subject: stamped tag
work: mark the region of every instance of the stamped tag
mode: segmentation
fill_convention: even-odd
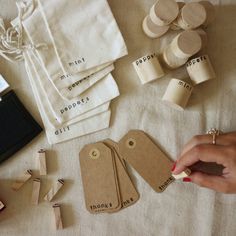
[[[143,131],[133,130],[123,137],[119,143],[119,152],[122,157],[128,163],[136,170],[153,189],[157,192],[163,192],[167,187],[171,183],[175,180],[172,175],[171,170],[173,163]]]
[[[84,192],[86,207],[89,212],[94,213],[108,212],[114,210],[118,208],[120,204],[117,189],[117,181],[116,172],[114,168],[114,160],[112,150],[104,144],[100,142],[100,143],[93,144],[85,146],[80,153],[80,164],[82,180],[83,184]]]
[[[137,202],[139,199],[139,194],[136,189],[127,172],[123,162],[122,162],[118,152],[118,144],[111,140],[105,140],[104,142],[112,151],[113,149],[115,163],[116,165],[118,182],[119,184],[121,198],[122,204],[122,208],[125,208],[130,206]]]

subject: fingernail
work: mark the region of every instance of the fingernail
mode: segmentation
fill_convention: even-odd
[[[191,182],[193,181],[189,178],[183,178],[183,182]]]
[[[171,170],[173,172],[176,168],[176,162],[175,162]]]

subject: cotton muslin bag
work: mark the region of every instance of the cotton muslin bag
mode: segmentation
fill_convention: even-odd
[[[84,114],[84,118],[91,115],[92,116],[84,120],[81,116],[82,120],[81,121],[74,119],[75,123],[62,125],[56,128],[52,127],[46,115],[51,114],[49,108],[45,105],[47,101],[41,100],[41,99],[37,84],[34,79],[36,75],[28,56],[27,53],[24,53],[25,63],[26,70],[31,83],[32,88],[44,125],[46,132],[47,137],[50,144],[56,144],[62,142],[67,141],[71,139],[102,130],[109,127],[111,112],[110,110],[105,111],[108,107],[105,105],[103,105],[104,112],[101,108],[97,114],[92,114],[93,111]]]
[[[71,1],[65,0],[37,0],[46,23],[51,37],[53,41],[59,57],[66,73],[72,73],[81,72],[103,64],[114,61],[126,55],[127,55],[127,49],[123,38],[109,6],[106,0],[75,0]]]
[[[53,111],[53,114],[56,119],[54,121],[52,120],[54,126],[67,122],[73,119],[106,103],[119,96],[119,90],[117,85],[114,79],[111,74],[110,74],[97,83],[78,97],[69,101],[63,100],[52,85],[49,80],[45,79],[46,75],[41,65],[37,60],[34,53],[31,52],[35,49],[30,50],[26,50],[31,64],[36,72],[35,76],[33,79],[39,81],[38,85],[41,87],[45,97],[46,98],[51,110]]]
[[[108,64],[97,67],[90,70],[85,71],[81,73],[73,74],[64,74],[60,61],[58,57],[52,41],[49,35],[48,30],[38,6],[37,2],[31,2],[34,3],[34,10],[31,15],[22,19],[22,23],[24,27],[26,33],[37,56],[45,70],[47,77],[52,83],[55,87],[59,94],[65,99],[69,100],[79,95],[92,86],[106,75],[111,72],[114,68],[113,64],[108,65]],[[19,24],[19,21],[13,21],[13,24]],[[79,83],[82,79],[83,83]],[[51,77],[51,75],[57,75],[55,76]],[[21,3],[17,3],[18,5]]]

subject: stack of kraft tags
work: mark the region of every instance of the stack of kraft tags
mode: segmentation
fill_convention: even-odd
[[[120,58],[127,55],[127,49],[123,38],[109,6],[106,0],[77,0],[73,1],[59,0],[21,0],[16,2],[18,10],[18,17],[11,21],[12,28],[6,28],[2,19],[0,19],[1,48],[0,55],[10,61],[24,60],[26,69],[37,103],[45,128],[48,139],[50,144],[59,143],[77,137],[104,129],[109,127],[111,112],[109,108],[111,100],[119,96],[119,89],[111,73],[114,69],[113,63]]]

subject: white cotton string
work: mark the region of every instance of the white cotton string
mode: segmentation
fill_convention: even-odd
[[[3,20],[0,17],[0,55],[7,60],[11,62],[20,61],[24,59],[23,52],[25,50],[30,50],[34,51],[39,49],[43,49],[43,50],[48,48],[47,44],[43,43],[42,43],[35,45],[30,44],[26,45],[23,45],[23,35],[22,37],[23,31],[22,20],[25,19],[31,15],[35,8],[35,5],[33,0],[17,0],[16,4],[18,11],[17,23],[14,27],[10,27],[6,30]]]

